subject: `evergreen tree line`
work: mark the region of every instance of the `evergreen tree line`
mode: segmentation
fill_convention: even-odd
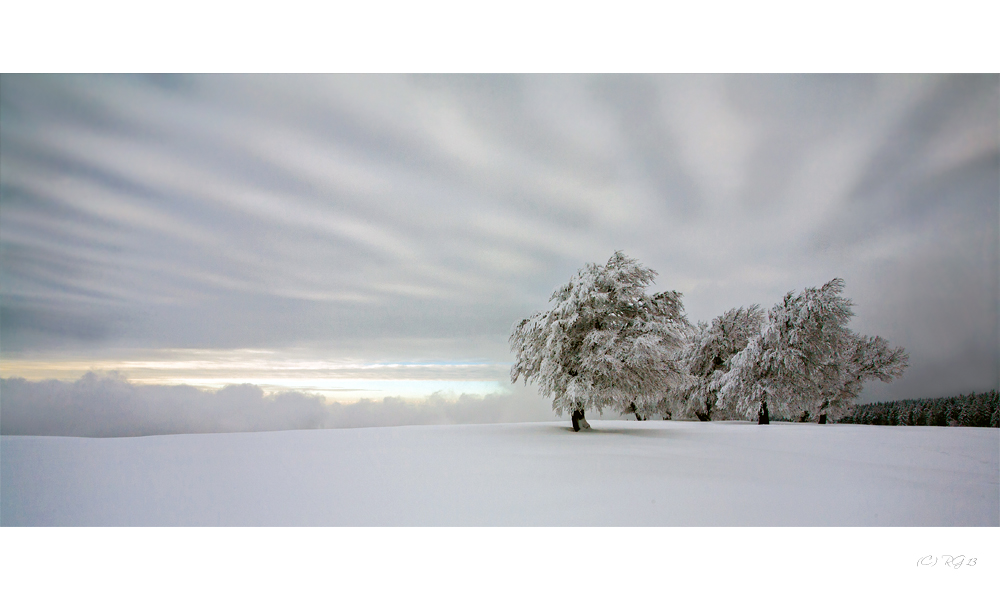
[[[842,423],[901,426],[953,426],[976,427],[1000,427],[1000,397],[996,389],[988,392],[933,399],[912,399],[874,403],[854,406],[852,411],[836,421]]]

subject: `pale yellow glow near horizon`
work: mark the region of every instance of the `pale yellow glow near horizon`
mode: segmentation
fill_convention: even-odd
[[[35,381],[51,379],[75,381],[89,372],[106,373],[115,372],[136,385],[188,385],[202,389],[217,390],[229,385],[242,384],[256,385],[268,392],[291,391],[322,395],[329,401],[348,401],[389,397],[420,399],[436,394],[448,398],[466,394],[479,395],[508,393],[503,383],[508,366],[484,361],[462,362],[433,361],[415,362],[375,362],[352,359],[333,359],[317,357],[314,352],[297,350],[284,351],[251,349],[229,350],[202,350],[169,349],[138,351],[128,358],[104,357],[88,359],[71,356],[0,359],[0,376],[5,378],[18,377]]]

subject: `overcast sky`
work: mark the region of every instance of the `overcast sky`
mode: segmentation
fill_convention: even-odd
[[[513,323],[546,306],[549,295],[586,262],[604,262],[618,249],[659,272],[655,290],[680,290],[690,320],[708,320],[729,308],[756,303],[768,308],[788,292],[842,277],[856,306],[852,328],[907,348],[911,369],[894,384],[868,384],[865,400],[939,396],[997,388],[1000,200],[999,76],[434,76],[113,77],[4,75],[0,84],[0,346],[3,376],[75,378],[90,368],[122,368],[134,381],[177,382],[210,372],[266,386],[278,372],[299,381],[340,378],[353,391],[364,378],[474,382],[456,392],[488,394],[505,388],[511,358],[506,341]]]

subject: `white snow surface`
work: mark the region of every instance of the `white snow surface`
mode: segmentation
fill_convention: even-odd
[[[574,433],[567,423],[420,426],[111,438],[4,436],[0,441],[0,524],[7,526],[211,526],[1000,526],[1000,430],[983,428],[893,427],[773,423],[767,427],[745,422],[593,421],[590,432]]]

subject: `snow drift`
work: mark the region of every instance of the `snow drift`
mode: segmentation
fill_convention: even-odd
[[[567,423],[432,426],[164,436],[104,439],[10,436],[0,438],[0,525],[76,525],[405,526],[409,525],[644,526],[1000,526],[1000,431],[980,428],[925,428],[779,423],[764,427],[742,422],[595,421],[590,433],[573,433]]]

